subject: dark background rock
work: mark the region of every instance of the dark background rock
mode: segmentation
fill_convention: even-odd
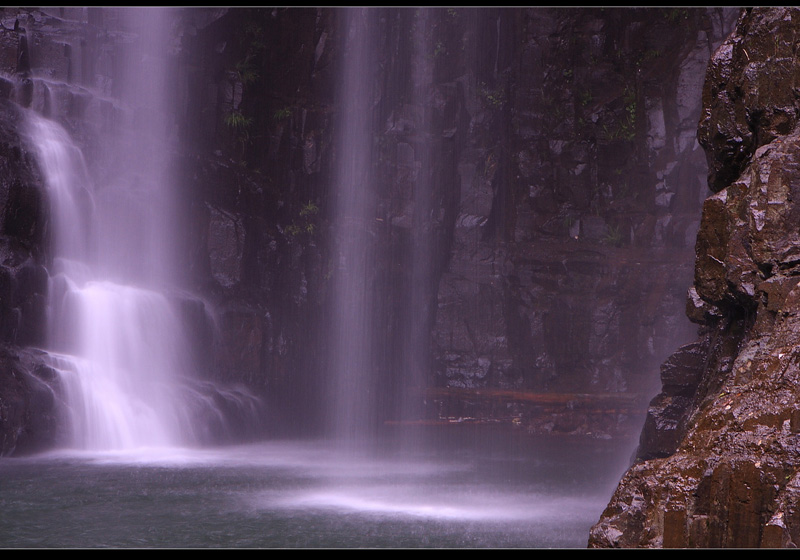
[[[39,449],[53,442],[57,424],[55,398],[47,383],[36,376],[38,360],[19,358],[30,355],[21,347],[43,344],[45,339],[45,322],[48,283],[46,246],[47,218],[45,191],[33,157],[20,135],[22,119],[17,106],[6,99],[0,99],[0,455]]]
[[[59,430],[64,428],[60,423],[58,402],[59,398],[57,374],[46,365],[41,358],[41,352],[23,350],[3,343],[0,347],[0,382],[2,389],[0,398],[0,455],[23,454],[46,450],[54,445],[58,440]]]
[[[416,10],[375,9],[382,46],[375,53],[376,190],[381,210],[374,225],[380,258],[371,281],[385,294],[375,312],[385,331],[376,354],[387,358],[375,367],[386,392],[385,421],[398,417],[392,394],[403,381],[405,348],[395,335],[411,320],[403,308],[412,279],[407,259],[414,245],[413,187],[425,158],[432,157],[433,210],[426,226],[433,252],[428,304],[419,314],[427,339],[428,387],[441,391],[424,413],[433,418],[459,416],[504,420],[533,432],[571,432],[605,437],[630,434],[640,426],[642,409],[656,390],[659,363],[695,333],[683,312],[707,171],[705,158],[695,141],[705,63],[732,26],[735,9],[436,9],[431,12],[432,81],[423,103],[413,100],[410,27]],[[343,51],[339,10],[310,8],[199,8],[176,12],[172,50],[175,120],[167,124],[182,143],[172,171],[184,193],[181,254],[189,288],[206,298],[221,330],[203,362],[208,377],[244,383],[267,398],[274,431],[318,430],[324,421],[331,277],[331,191],[338,112],[335,79]],[[23,33],[32,71],[30,101],[15,81],[8,95],[63,123],[82,146],[94,176],[103,177],[113,165],[97,133],[114,122],[117,109],[108,100],[121,86],[115,70],[131,40],[114,9],[58,8],[43,10],[7,8],[0,13],[0,63],[7,76],[15,73]],[[447,390],[512,390],[527,393],[614,393],[638,404],[601,417],[566,408],[552,411],[514,401],[500,407]],[[19,293],[3,329],[27,334],[25,344],[39,343],[41,322],[13,318],[25,308],[40,309],[36,293]],[[42,244],[26,275],[47,264]],[[35,212],[12,223],[22,232],[37,221]],[[13,281],[0,280],[0,290],[12,290]]]
[[[433,336],[433,354],[437,386],[518,389],[536,392],[633,393],[643,405],[654,389],[652,373],[676,346],[693,338],[693,328],[682,318],[682,303],[691,278],[690,267],[699,206],[705,193],[705,161],[694,139],[705,62],[732,25],[731,12],[683,10],[529,10],[480,11],[483,30],[477,52],[498,53],[497,61],[472,76],[466,67],[455,82],[465,90],[464,107],[473,129],[457,162],[461,184],[450,254],[441,280]],[[552,419],[535,419],[518,405],[509,411],[535,432],[552,430]],[[582,429],[608,435],[596,420],[586,419]],[[493,415],[476,405],[466,411],[471,416]],[[500,25],[501,33],[495,36],[487,27]],[[624,431],[624,421],[612,433]]]

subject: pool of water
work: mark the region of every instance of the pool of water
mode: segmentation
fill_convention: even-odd
[[[242,446],[207,449],[144,449],[123,453],[84,453],[64,450],[26,458],[0,459],[0,545],[4,547],[326,547],[460,547],[585,547],[591,525],[597,521],[625,465],[615,445],[592,442],[544,442],[533,440],[497,446],[503,438],[490,438],[491,445],[442,444],[416,453],[382,450],[344,452],[326,443],[314,441],[276,441]]]

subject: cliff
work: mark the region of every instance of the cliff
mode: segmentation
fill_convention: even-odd
[[[621,436],[638,429],[647,398],[656,390],[658,365],[695,331],[682,312],[708,167],[695,138],[706,62],[731,28],[736,11],[717,9],[435,9],[428,12],[377,8],[373,12],[379,47],[371,55],[373,139],[375,218],[369,229],[378,257],[369,278],[378,330],[373,368],[384,421],[400,419],[398,400],[410,366],[401,333],[415,320],[423,351],[425,419],[473,418],[539,433]],[[332,281],[336,273],[331,217],[340,110],[336,95],[345,37],[340,10],[323,9],[204,9],[176,10],[169,58],[174,67],[170,117],[165,124],[180,142],[173,171],[182,192],[182,266],[187,272],[187,288],[203,296],[215,312],[217,333],[190,320],[207,377],[246,385],[266,398],[271,431],[315,432],[324,424]],[[121,27],[114,9],[58,8],[43,10],[7,8],[1,15],[0,46],[4,98],[60,121],[82,147],[94,177],[103,177],[112,167],[97,133],[115,122],[118,68],[133,37]],[[23,316],[21,333],[41,328],[42,285],[25,283],[33,291],[2,300],[3,317]],[[408,256],[421,241],[433,247],[424,300],[409,314],[410,293],[419,285]],[[36,277],[48,264],[46,236],[27,241]],[[415,213],[415,187],[422,179],[433,185],[431,208]],[[36,337],[8,340],[16,350],[42,344]],[[424,15],[427,51],[419,54],[418,36]],[[422,240],[413,233],[419,228],[431,234]]]
[[[24,137],[23,119],[19,106],[7,99],[16,87],[12,81],[0,77],[0,145],[0,388],[0,456],[16,452],[29,452],[51,444],[55,439],[58,425],[54,376],[44,368],[37,358],[39,353],[26,348],[43,345],[45,339],[48,274],[46,268],[47,222],[46,195],[33,154]],[[24,79],[31,75],[25,40],[14,37],[14,41],[3,41],[4,67]]]
[[[599,398],[586,408],[576,400],[542,412],[519,401],[499,405],[466,398],[442,406],[447,416],[510,416],[533,432],[619,436],[636,430],[642,418],[636,411],[654,390],[652,373],[675,346],[692,339],[691,325],[681,316],[705,179],[706,163],[694,138],[706,59],[731,28],[730,11],[710,10],[587,9],[583,10],[497,10],[499,34],[494,74],[476,79],[490,85],[464,90],[474,125],[480,122],[488,131],[472,133],[458,161],[461,189],[450,254],[439,286],[433,345],[437,386],[470,388],[487,387],[534,393],[589,393]],[[611,394],[628,396],[627,405],[608,406],[605,414],[599,397]],[[480,14],[491,25],[493,11]]]
[[[796,232],[800,137],[794,66],[800,10],[792,8],[744,10],[733,33],[713,55],[703,90],[703,111],[698,136],[706,151],[709,164],[708,185],[714,194],[705,201],[696,246],[695,278],[687,303],[687,315],[700,325],[700,340],[682,348],[661,367],[663,391],[652,401],[638,452],[638,462],[626,473],[590,537],[589,546],[650,547],[795,547],[799,541],[797,448],[800,423],[796,385],[800,379],[798,360],[798,241]]]

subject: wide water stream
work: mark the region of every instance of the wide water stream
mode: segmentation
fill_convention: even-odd
[[[27,458],[8,458],[0,460],[0,545],[4,547],[445,547],[585,547],[591,525],[597,521],[624,467],[619,444],[585,440],[514,439],[506,434],[494,434],[489,437],[450,439],[426,453],[395,453],[382,448],[366,453],[344,452],[320,441],[278,441],[242,446],[199,449],[144,449],[123,453],[54,452]]]

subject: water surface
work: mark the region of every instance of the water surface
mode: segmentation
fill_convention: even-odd
[[[585,547],[590,526],[597,520],[624,465],[614,468],[613,445],[579,442],[551,446],[544,442],[528,442],[522,451],[509,453],[508,441],[498,450],[496,439],[492,446],[446,445],[425,453],[341,452],[322,442],[275,442],[211,449],[142,449],[117,453],[59,451],[28,458],[13,458],[0,460],[0,544],[4,547],[537,547]]]

